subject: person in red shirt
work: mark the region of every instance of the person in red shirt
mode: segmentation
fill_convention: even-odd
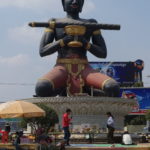
[[[71,109],[67,109],[66,111],[67,112],[63,114],[62,124],[64,132],[64,138],[66,142],[66,146],[67,144],[69,147],[70,143],[69,145],[70,138],[70,134],[71,135],[69,130],[69,126],[71,123],[72,117],[70,117],[71,111],[72,113]]]

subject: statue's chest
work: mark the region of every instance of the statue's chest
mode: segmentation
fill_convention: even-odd
[[[67,35],[67,33],[66,33],[64,28],[56,28],[55,33],[55,38],[58,39],[56,40],[61,39]],[[84,35],[83,36],[87,39],[89,39],[92,35],[92,33],[93,31],[89,29],[86,29],[86,31]]]

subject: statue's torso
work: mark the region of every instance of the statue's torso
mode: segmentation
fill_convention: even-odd
[[[83,47],[79,48],[81,47],[77,48],[65,47],[58,50],[58,58],[64,58],[69,57],[73,55],[77,55],[82,58],[86,58],[86,54],[87,52]],[[64,28],[56,28],[55,31],[55,40],[58,40],[63,38],[66,34]],[[56,23],[57,21],[62,22],[66,22],[70,23],[78,21],[86,22],[90,22],[92,21],[83,19],[75,20],[68,18],[64,18],[62,19],[56,19]],[[85,35],[83,35],[86,40],[89,41],[90,41],[90,37],[92,36],[93,30],[94,29],[86,29],[86,31]]]

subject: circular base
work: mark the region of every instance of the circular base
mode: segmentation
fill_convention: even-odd
[[[115,98],[107,97],[93,97],[89,96],[85,97],[79,96],[77,97],[41,97],[37,98],[25,99],[27,101],[34,103],[42,103],[46,104],[50,107],[56,111],[59,116],[59,122],[61,123],[62,114],[66,111],[67,108],[70,108],[72,110],[73,114],[73,124],[76,125],[88,124],[93,125],[98,125],[101,127],[103,127],[106,123],[107,115],[106,117],[106,112],[110,112],[114,115],[116,124],[116,127],[121,128],[123,127],[123,122],[124,116],[128,114],[136,104],[136,100],[132,99]]]

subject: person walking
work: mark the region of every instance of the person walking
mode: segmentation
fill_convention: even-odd
[[[114,123],[114,118],[112,114],[110,113],[112,112],[108,112],[106,113],[108,118],[107,121],[108,134],[107,135],[108,143],[114,143],[114,130],[115,132]]]
[[[64,139],[66,143],[67,146],[71,145],[69,144],[71,133],[70,135],[69,125],[73,123],[71,123],[72,117],[70,116],[72,111],[70,110],[72,109],[67,109],[65,113],[63,114],[62,123],[63,128],[64,132]]]

